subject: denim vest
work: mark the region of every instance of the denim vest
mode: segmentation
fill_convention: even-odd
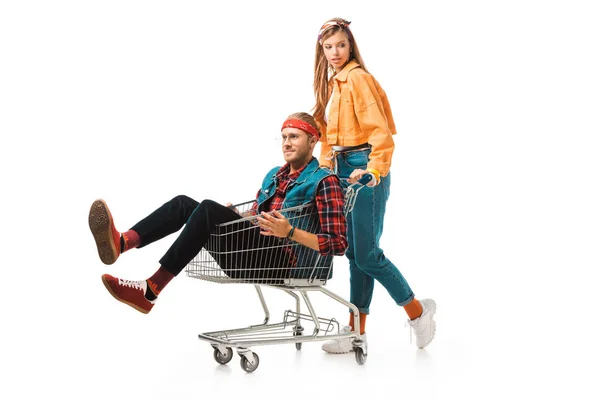
[[[283,204],[283,209],[304,205],[312,203],[316,211],[316,195],[319,184],[325,178],[333,174],[329,169],[321,168],[317,159],[314,156],[297,179],[289,184]],[[319,256],[318,252],[303,246],[295,246],[298,268],[292,274],[292,278],[308,278],[313,277],[320,278],[331,277],[330,268],[333,256]],[[259,212],[266,211],[266,204],[275,194],[278,182],[276,174],[282,167],[274,167],[265,177],[257,200]],[[289,213],[283,213],[297,229],[301,229],[316,234],[321,232],[319,216],[317,212],[294,220],[293,211]],[[316,271],[311,267],[316,266]]]
[[[297,179],[289,184],[285,198],[283,208],[288,208],[307,204],[315,201],[317,188],[320,182],[328,176],[333,174],[330,170],[320,167],[317,159],[314,156],[312,159]],[[273,197],[278,184],[276,175],[281,167],[275,167],[266,175],[263,181],[260,193],[257,200],[259,212],[265,211],[265,202]]]

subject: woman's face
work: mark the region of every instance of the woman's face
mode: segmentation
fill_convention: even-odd
[[[323,41],[322,45],[326,58],[331,66],[335,69],[336,73],[340,71],[346,64],[349,60],[350,56],[350,49],[351,51],[349,40],[345,32],[340,30],[329,38]]]

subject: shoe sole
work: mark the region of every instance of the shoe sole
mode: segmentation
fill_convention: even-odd
[[[327,354],[347,354],[354,351],[354,349],[353,349],[346,351],[330,351],[323,349]]]
[[[115,293],[113,291],[107,280],[106,280],[104,276],[103,275],[102,280],[102,281],[104,285],[110,294],[118,301],[130,306],[140,312],[144,314],[148,314],[150,310],[146,310],[133,303],[128,302],[122,299]]]
[[[436,305],[435,300],[431,302],[430,310],[431,314],[432,330],[432,335],[430,340],[422,346],[417,346],[421,349],[423,349],[430,344],[433,340],[435,336],[436,332],[436,323],[433,319],[435,315],[437,306]]]
[[[348,350],[343,351],[341,350],[326,350],[326,349],[322,347],[322,350],[327,353],[330,354],[347,354],[353,352],[354,352],[354,347],[353,347]],[[365,340],[367,339],[363,339],[361,340]]]
[[[113,264],[117,259],[119,255],[113,240],[112,231],[112,221],[107,204],[102,200],[95,200],[91,207],[89,214],[89,226],[94,238],[100,259],[104,264],[109,265]]]

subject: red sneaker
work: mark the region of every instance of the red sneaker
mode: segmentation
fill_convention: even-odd
[[[113,264],[120,255],[120,234],[114,226],[113,219],[107,205],[103,200],[99,199],[92,204],[89,214],[89,223],[90,229],[94,237],[98,251],[99,256],[102,262],[107,265]]]
[[[147,284],[145,280],[139,281],[124,280],[107,274],[102,275],[102,280],[105,286],[112,296],[119,301],[128,305],[145,314],[147,314],[153,307],[156,300],[152,301],[147,300],[145,296],[147,288]]]

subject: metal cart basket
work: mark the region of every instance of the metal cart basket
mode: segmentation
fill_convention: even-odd
[[[224,284],[241,283],[254,285],[265,314],[264,321],[260,324],[242,328],[203,333],[198,335],[199,339],[210,343],[214,349],[214,359],[220,364],[227,364],[233,357],[233,347],[238,352],[242,369],[247,372],[254,372],[259,364],[259,356],[250,349],[254,346],[276,344],[295,344],[297,350],[301,349],[303,342],[327,340],[352,337],[356,361],[360,366],[366,362],[367,348],[359,334],[359,313],[357,307],[323,287],[332,275],[333,256],[322,256],[316,251],[301,245],[291,240],[261,235],[253,210],[255,200],[233,206],[243,218],[216,226],[202,250],[186,267],[188,277]],[[309,297],[311,291],[317,291],[346,306],[353,311],[355,331],[344,334],[335,318],[322,318],[317,315]],[[310,204],[279,210],[292,225],[299,229],[317,234],[320,225],[316,206]],[[267,286],[284,291],[295,299],[295,308],[285,311],[281,322],[269,323],[270,315],[261,286]],[[352,192],[346,191],[346,211],[353,206]],[[301,298],[309,313],[301,313]],[[305,325],[312,330],[305,331]]]

